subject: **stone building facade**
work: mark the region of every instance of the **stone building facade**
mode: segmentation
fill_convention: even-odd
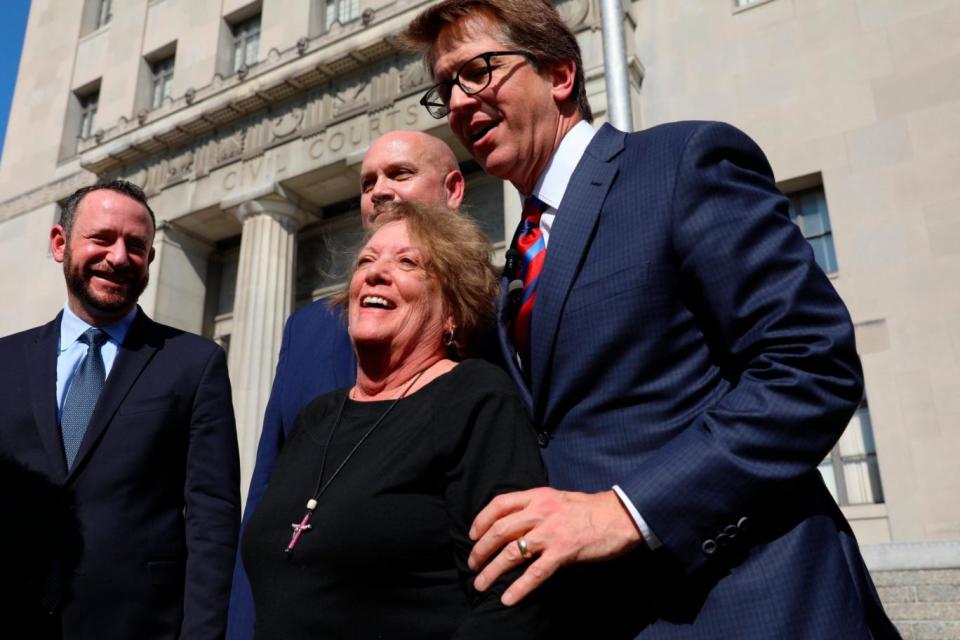
[[[124,177],[144,186],[158,215],[157,255],[141,305],[156,320],[209,336],[228,348],[244,471],[248,478],[285,319],[293,308],[336,290],[358,233],[358,167],[371,140],[392,129],[425,130],[452,142],[468,177],[468,205],[501,250],[520,213],[515,190],[482,174],[452,139],[443,121],[435,121],[416,103],[430,81],[420,62],[400,49],[395,36],[431,0],[33,0],[0,172],[0,274],[0,335],[50,320],[64,302],[62,278],[47,249],[48,228],[57,216],[57,201],[98,176]],[[745,130],[763,146],[799,223],[854,317],[868,397],[822,471],[863,544],[882,590],[907,636],[960,638],[960,499],[960,258],[960,0],[624,0],[624,14],[635,129],[686,118],[726,120]],[[601,123],[606,113],[599,1],[557,0],[583,48],[590,100]]]

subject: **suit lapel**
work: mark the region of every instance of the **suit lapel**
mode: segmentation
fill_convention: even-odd
[[[551,231],[544,268],[540,275],[531,329],[532,390],[534,423],[542,426],[546,399],[544,391],[548,385],[549,364],[552,358],[556,335],[563,307],[591,240],[606,196],[619,170],[619,164],[613,160],[623,149],[625,134],[605,124],[597,133],[571,177]]]
[[[139,377],[143,369],[156,353],[158,346],[148,341],[153,323],[139,308],[138,313],[125,339],[118,352],[84,436],[73,467],[67,477],[68,483],[80,472],[86,460],[99,441],[131,387]]]
[[[62,311],[54,320],[41,328],[32,341],[26,345],[26,373],[29,379],[30,399],[36,425],[49,463],[48,467],[51,472],[51,477],[59,483],[63,481],[66,475],[66,461],[58,422],[56,393],[57,359]]]

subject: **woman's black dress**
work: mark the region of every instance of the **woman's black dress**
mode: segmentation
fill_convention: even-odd
[[[539,593],[508,609],[498,599],[516,571],[481,595],[472,588],[473,575],[466,563],[472,544],[467,534],[473,518],[496,494],[543,485],[546,479],[533,429],[513,384],[503,371],[481,360],[467,360],[400,402],[354,454],[319,499],[310,525],[289,557],[283,552],[316,486],[323,450],[346,390],[339,390],[319,397],[304,408],[277,461],[264,497],[245,529],[242,552],[254,595],[257,639],[330,638],[541,638],[547,628]],[[326,463],[324,482],[393,401],[359,402],[347,400],[340,425],[336,428]]]

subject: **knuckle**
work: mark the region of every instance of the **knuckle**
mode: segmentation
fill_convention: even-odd
[[[545,580],[552,572],[547,567],[545,563],[539,561],[529,566],[526,572],[535,583],[539,583]]]

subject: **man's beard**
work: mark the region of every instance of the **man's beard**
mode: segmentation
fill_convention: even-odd
[[[120,292],[97,296],[92,289],[89,282],[91,278],[98,274],[98,270],[74,264],[71,252],[68,245],[65,250],[63,265],[63,269],[68,290],[87,308],[106,314],[114,314],[129,309],[135,304],[147,286],[149,279],[148,270],[138,281],[133,269],[129,267],[118,270],[112,270],[106,265],[101,262],[99,271],[112,277],[122,279],[126,289],[125,293]]]

